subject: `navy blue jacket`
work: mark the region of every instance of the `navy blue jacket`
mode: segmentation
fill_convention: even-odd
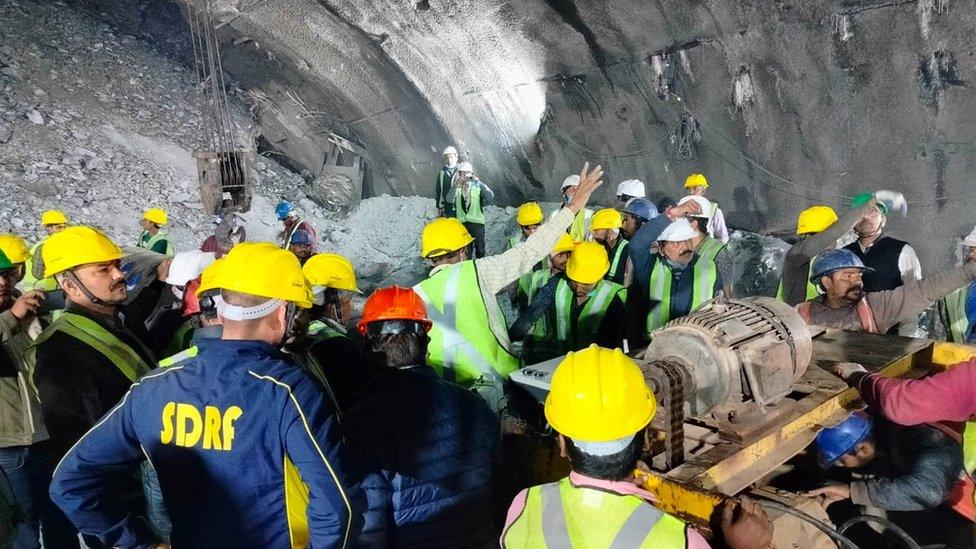
[[[379,370],[374,372],[353,409],[343,415],[343,427],[348,443],[363,455],[370,472],[362,484],[368,504],[363,535],[359,541],[368,546],[402,547],[408,546],[455,547],[478,545],[497,545],[498,533],[493,522],[493,470],[500,444],[498,420],[484,401],[477,394],[439,378],[431,367],[425,365],[399,370]]]
[[[279,350],[261,341],[199,340],[199,355],[183,364],[151,372],[132,387],[119,404],[74,446],[57,468],[50,489],[51,497],[83,534],[95,535],[109,546],[138,547],[148,541],[144,524],[112,497],[113,486],[132,474],[147,456],[158,475],[165,505],[173,522],[171,541],[175,547],[287,547],[306,536],[310,547],[343,547],[359,535],[363,502],[358,487],[345,479],[349,468],[331,404],[310,376],[286,360]],[[303,496],[297,472],[308,487],[308,496]],[[300,523],[307,517],[305,535]]]

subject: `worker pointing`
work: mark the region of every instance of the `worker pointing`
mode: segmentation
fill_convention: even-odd
[[[181,366],[158,370],[137,382],[116,407],[77,443],[56,469],[51,487],[52,498],[80,530],[109,546],[140,546],[152,541],[143,524],[114,495],[113,488],[147,458],[157,473],[172,525],[173,546],[240,547],[345,547],[355,539],[361,527],[362,501],[357,487],[345,479],[349,471],[332,404],[312,378],[286,360],[277,348],[291,327],[298,309],[312,305],[312,292],[294,255],[269,243],[241,243],[211,268],[217,267],[217,274],[199,293],[220,289],[216,302],[223,325],[222,339],[199,341],[199,355]]]
[[[602,182],[602,170],[599,166],[590,171],[588,163],[583,169],[570,203],[539,228],[523,243],[497,256],[471,260],[467,258],[467,248],[473,239],[463,225],[454,218],[438,218],[425,225],[421,237],[421,255],[433,264],[430,277],[413,287],[426,304],[433,323],[430,338],[428,362],[444,377],[468,387],[476,385],[494,410],[500,409],[505,383],[509,374],[519,366],[518,359],[512,353],[503,315],[498,306],[495,296],[544,258]]]

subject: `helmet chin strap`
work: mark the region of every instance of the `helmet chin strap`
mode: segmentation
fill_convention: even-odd
[[[114,307],[119,304],[108,302],[94,295],[78,277],[73,271],[67,271],[66,274],[78,288],[93,304],[108,307]]]

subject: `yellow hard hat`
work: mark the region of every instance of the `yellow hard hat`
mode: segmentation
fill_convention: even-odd
[[[610,268],[610,264],[607,251],[601,243],[586,241],[576,245],[567,263],[566,274],[572,280],[584,284],[594,284],[603,278]]]
[[[353,265],[348,259],[338,254],[322,253],[311,256],[302,267],[305,277],[313,287],[320,286],[341,290],[346,290],[359,293],[360,291],[357,286],[357,281]]]
[[[232,291],[255,296],[288,301],[302,308],[310,308],[313,300],[312,290],[302,271],[302,267],[297,257],[292,253],[273,244],[265,242],[246,242],[235,245],[228,254],[204,271],[197,293],[198,296],[209,290],[219,289]]]
[[[65,214],[59,210],[47,210],[42,213],[41,218],[41,225],[54,225],[67,224],[68,220]]]
[[[684,184],[684,188],[703,187],[707,189],[709,185],[706,178],[703,174],[699,173],[693,173],[687,177]]]
[[[0,235],[0,249],[7,257],[12,264],[25,263],[31,256],[29,249],[25,241],[18,236],[8,233],[4,233]]]
[[[151,208],[146,211],[144,215],[144,219],[161,226],[162,225],[166,225],[168,222],[168,218],[167,214],[164,210],[157,208]]]
[[[421,235],[421,256],[428,259],[451,253],[461,249],[471,243],[474,239],[460,221],[455,218],[442,218],[431,220],[424,228]]]
[[[46,239],[41,249],[41,257],[44,268],[44,277],[47,278],[82,265],[107,262],[120,259],[126,255],[114,242],[101,232],[96,229],[85,226],[73,226],[52,235]]]
[[[609,229],[620,229],[622,222],[622,215],[617,209],[607,208],[598,211],[591,217],[590,230]]]
[[[649,424],[656,411],[655,398],[637,364],[619,349],[601,348],[594,344],[583,350],[569,353],[554,371],[550,390],[545,403],[545,416],[550,425],[559,433],[572,439],[597,442],[618,440],[637,433]]]
[[[543,212],[539,204],[535,202],[529,202],[521,205],[517,210],[517,214],[516,216],[518,225],[523,226],[527,226],[541,224],[544,218]]]
[[[568,233],[563,233],[559,238],[553,248],[551,253],[556,254],[566,252],[571,252],[574,250],[577,243]]]
[[[838,216],[830,206],[818,205],[805,209],[798,215],[796,233],[798,235],[813,234],[821,232],[838,220]]]

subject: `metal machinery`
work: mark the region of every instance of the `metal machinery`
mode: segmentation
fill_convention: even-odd
[[[251,208],[252,192],[248,168],[251,152],[238,144],[240,137],[227,98],[227,89],[221,64],[219,42],[212,0],[201,0],[199,10],[186,0],[187,17],[199,90],[209,112],[203,116],[202,136],[205,149],[194,152],[196,158],[201,200],[205,211],[211,215],[231,210],[245,213]],[[230,199],[231,206],[224,205],[225,199]]]
[[[827,519],[820,505],[798,494],[769,487],[770,482],[789,468],[783,464],[806,449],[822,426],[836,424],[859,405],[857,392],[823,369],[837,362],[859,362],[869,370],[896,377],[915,377],[976,356],[976,347],[893,336],[808,327],[789,306],[770,298],[750,298],[712,301],[690,315],[671,322],[653,334],[649,348],[633,354],[659,401],[658,413],[651,424],[658,434],[649,471],[640,473],[645,488],[655,494],[662,509],[683,518],[705,533],[710,532],[715,510],[725,498],[748,492],[803,510],[817,518]],[[789,515],[770,513],[775,525],[774,545],[778,547],[832,546],[822,534]],[[548,381],[560,358],[513,372],[512,379],[542,400],[548,389]]]

